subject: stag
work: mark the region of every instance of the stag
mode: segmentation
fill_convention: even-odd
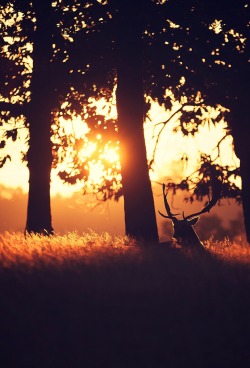
[[[217,180],[217,186],[215,186],[215,190],[213,190],[213,194],[212,198],[208,203],[201,211],[191,214],[187,216],[184,216],[184,211],[182,214],[182,219],[178,219],[175,217],[181,214],[173,214],[170,209],[170,207],[167,200],[167,196],[166,185],[162,184],[163,195],[165,208],[168,215],[165,215],[159,211],[158,212],[162,217],[171,219],[174,230],[173,238],[182,246],[189,247],[203,248],[203,245],[193,227],[199,219],[200,215],[210,211],[212,207],[214,207],[218,200],[220,196],[221,188],[220,184]]]

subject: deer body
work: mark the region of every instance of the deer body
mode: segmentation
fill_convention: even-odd
[[[165,191],[166,186],[163,183],[162,185],[164,202],[167,215],[165,215],[158,211],[161,216],[165,218],[168,218],[172,220],[173,228],[174,229],[173,238],[181,245],[185,247],[203,248],[203,245],[193,227],[199,219],[199,215],[203,213],[209,212],[209,211],[217,202],[219,198],[220,191],[217,190],[215,194],[209,203],[199,212],[189,215],[185,217],[183,212],[182,219],[175,218],[180,214],[173,214],[170,209],[167,199],[167,194]]]

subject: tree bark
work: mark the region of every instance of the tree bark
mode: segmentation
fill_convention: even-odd
[[[50,196],[50,178],[52,159],[51,128],[51,113],[53,102],[53,88],[50,70],[51,66],[50,62],[52,53],[52,34],[50,18],[51,8],[51,2],[47,0],[43,1],[35,0],[33,4],[36,16],[36,29],[34,33],[33,52],[33,71],[31,85],[31,97],[30,108],[27,115],[30,136],[29,141],[28,159],[29,177],[29,187],[26,232],[31,233],[48,234],[53,234],[51,215]]]
[[[142,69],[141,38],[141,34],[134,29],[132,24],[128,27],[122,27],[122,22],[120,23],[121,29],[117,43],[118,62],[117,65],[117,91],[116,96],[117,100],[118,122],[121,150],[121,170],[124,200],[125,228],[127,235],[143,241],[150,244],[150,242],[158,242],[158,235],[154,204],[147,160],[143,126],[144,118],[144,99]]]
[[[244,156],[240,157],[240,170],[242,182],[242,201],[244,220],[247,242],[250,243],[250,164],[249,159],[250,155],[250,151],[249,147],[247,147],[248,153],[248,157]]]
[[[231,124],[234,143],[235,152],[240,161],[240,173],[242,181],[242,194],[241,192],[243,211],[244,221],[246,236],[248,243],[250,243],[250,159],[249,161],[250,153],[249,133],[248,118],[248,105],[247,96],[243,96],[240,100],[240,104],[234,105],[231,109],[232,118]]]

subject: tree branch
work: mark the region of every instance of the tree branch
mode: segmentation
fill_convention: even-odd
[[[152,160],[149,162],[151,162],[151,166],[154,161],[155,156],[157,148],[160,138],[161,134],[165,127],[167,123],[169,123],[178,113],[182,112],[185,107],[189,107],[200,106],[203,104],[201,102],[196,104],[197,103],[192,104],[188,103],[185,103],[170,116],[167,120],[157,123],[154,126],[154,128],[159,125],[163,125],[157,135],[156,140],[153,151]],[[153,137],[154,139],[154,136]]]
[[[15,116],[23,114],[25,114],[28,103],[20,104],[15,103],[15,104],[9,102],[1,101],[0,102],[0,111],[9,111],[15,115]]]
[[[220,146],[223,141],[228,137],[228,136],[227,132],[218,142],[216,146],[214,147],[213,151],[217,150],[217,156],[210,162],[213,162],[217,160],[217,159],[221,157],[220,152]]]

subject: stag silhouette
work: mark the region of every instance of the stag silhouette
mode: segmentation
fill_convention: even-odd
[[[184,216],[184,211],[182,214],[182,219],[177,219],[176,216],[180,215],[180,213],[176,214],[172,213],[169,205],[167,200],[167,196],[166,185],[162,183],[162,188],[165,208],[168,215],[165,215],[159,211],[158,212],[162,217],[171,219],[174,231],[173,235],[173,239],[175,239],[181,246],[188,247],[204,248],[204,247],[193,227],[199,219],[200,215],[210,211],[212,207],[214,207],[220,197],[221,189],[221,182],[217,179],[213,184],[213,194],[212,198],[208,203],[201,211],[191,214],[187,216]]]

